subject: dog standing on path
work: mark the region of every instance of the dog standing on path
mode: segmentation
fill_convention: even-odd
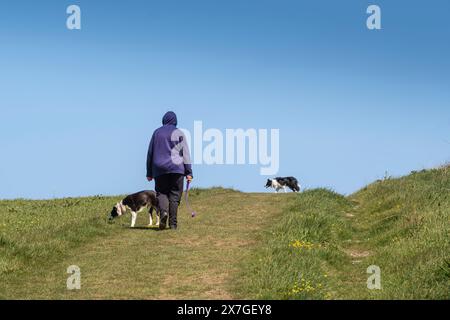
[[[127,210],[131,210],[131,227],[134,227],[136,222],[137,214],[146,208],[149,208],[149,226],[153,225],[153,209],[156,213],[157,223],[158,226],[160,222],[160,215],[161,213],[159,208],[157,194],[153,191],[142,191],[127,196],[121,201],[114,206],[110,214],[109,219],[110,221],[116,217],[123,215]]]

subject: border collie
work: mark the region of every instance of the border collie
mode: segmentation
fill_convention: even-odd
[[[110,214],[109,219],[110,220],[122,215],[127,211],[127,209],[131,211],[131,227],[134,227],[136,222],[137,214],[146,208],[149,208],[149,226],[152,226],[153,222],[152,216],[155,209],[157,221],[156,225],[159,225],[160,219],[160,210],[158,204],[158,200],[156,192],[152,191],[142,191],[127,196],[121,201],[114,206]]]
[[[277,193],[280,189],[284,189],[284,192],[287,192],[286,187],[290,188],[293,192],[298,192],[300,191],[300,187],[296,178],[292,177],[277,177],[273,179],[267,179],[267,182],[265,186],[267,188],[274,188]]]

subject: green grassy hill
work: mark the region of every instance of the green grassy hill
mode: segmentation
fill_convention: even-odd
[[[309,190],[299,194],[248,194],[221,188],[191,191],[191,202],[200,215],[192,220],[183,205],[180,209],[180,229],[175,232],[146,228],[147,216],[142,212],[138,218],[138,228],[129,229],[129,216],[122,217],[112,224],[105,223],[112,206],[122,197],[96,197],[38,201],[20,200],[0,201],[0,298],[86,299],[109,298],[153,299],[244,298],[298,299],[408,299],[412,298],[435,299],[450,299],[450,166],[418,172],[405,177],[378,181],[347,197],[322,189]],[[81,267],[81,290],[66,290],[67,268],[70,264]],[[381,268],[381,290],[369,290],[366,286],[367,277],[366,268],[375,264]]]

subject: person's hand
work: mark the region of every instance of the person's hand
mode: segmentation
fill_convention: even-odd
[[[186,178],[187,181],[190,182],[192,181],[193,177],[189,175],[187,175]]]
[[[149,181],[152,181],[153,179],[153,177],[147,177],[148,182]]]

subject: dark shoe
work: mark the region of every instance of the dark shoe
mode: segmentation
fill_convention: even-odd
[[[173,230],[177,230],[177,226],[175,225],[170,225],[170,229]]]
[[[168,217],[168,213],[164,212],[161,212],[160,222],[159,227],[160,230],[164,230],[166,227],[166,225]]]

